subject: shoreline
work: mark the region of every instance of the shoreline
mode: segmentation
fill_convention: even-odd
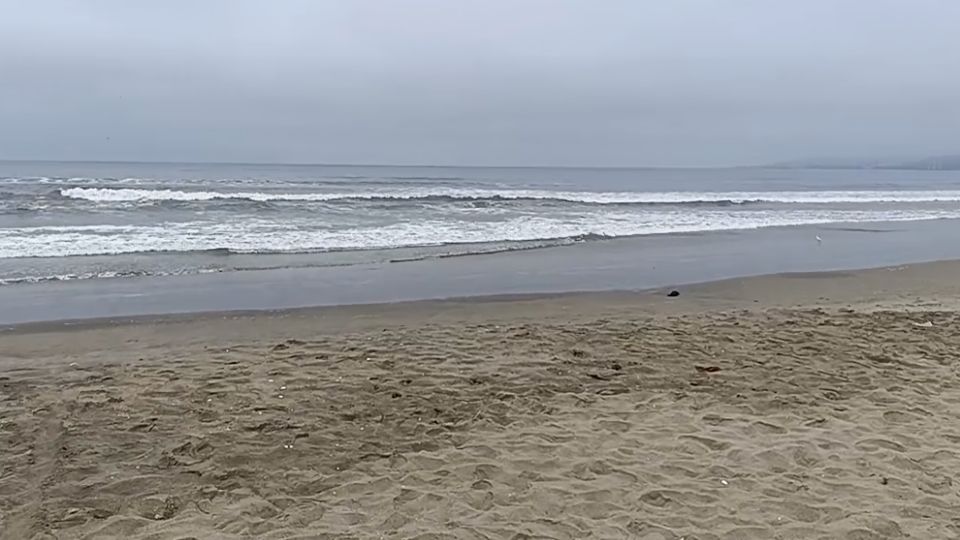
[[[63,330],[82,330],[124,325],[142,325],[187,323],[221,319],[231,319],[340,316],[347,314],[361,317],[370,313],[442,310],[446,307],[480,306],[485,304],[562,302],[566,300],[608,302],[629,297],[639,308],[643,302],[661,309],[666,303],[683,305],[688,298],[663,297],[670,291],[707,291],[731,287],[735,285],[747,286],[753,281],[809,279],[816,280],[854,275],[863,275],[909,269],[917,270],[926,267],[957,265],[960,271],[960,258],[848,270],[831,270],[808,272],[785,272],[734,277],[709,281],[675,284],[671,286],[632,290],[591,290],[537,293],[496,294],[350,304],[320,305],[275,309],[217,310],[190,312],[149,314],[115,317],[97,317],[23,322],[0,326],[0,337],[5,333],[27,333]],[[804,303],[791,307],[804,307]]]
[[[755,284],[768,285],[770,281],[791,282],[802,281],[803,292],[795,297],[777,291],[774,296],[789,297],[794,304],[777,303],[778,307],[795,308],[860,304],[865,300],[854,295],[863,292],[863,283],[853,285],[853,295],[847,290],[840,299],[833,301],[823,296],[812,297],[813,283],[840,278],[858,278],[884,276],[889,272],[938,273],[942,270],[955,270],[960,276],[960,259],[946,259],[875,267],[805,272],[785,272],[742,276],[644,289],[590,290],[537,293],[496,294],[349,304],[321,305],[274,309],[216,310],[191,312],[146,314],[129,316],[81,318],[37,321],[0,325],[0,336],[22,333],[37,333],[62,330],[84,330],[127,325],[135,326],[144,325],[183,324],[215,320],[245,320],[263,318],[313,317],[365,317],[378,313],[391,315],[413,312],[436,312],[495,304],[543,304],[546,309],[550,304],[568,301],[620,305],[649,310],[673,307],[679,310],[741,309],[750,307],[750,303],[762,303],[769,307],[771,302],[770,292],[764,289],[751,296],[746,290]],[[743,290],[742,298],[717,297],[717,291]],[[666,296],[672,289],[681,292],[676,298]],[[697,303],[690,302],[692,295]]]
[[[163,277],[90,280],[0,287],[0,327],[30,322],[109,318],[120,319],[159,314],[264,311],[323,306],[382,304],[409,301],[606,291],[639,291],[739,277],[795,272],[830,271],[899,265],[938,260],[960,259],[960,245],[954,242],[955,222],[900,222],[857,228],[806,227],[608,240],[552,248],[394,264],[375,264],[344,267],[300,268]],[[822,245],[813,240],[818,235],[825,237]]]
[[[33,337],[43,335],[48,339],[70,340],[77,336],[96,336],[111,343],[117,340],[136,341],[142,339],[161,345],[183,339],[203,342],[207,330],[237,341],[247,335],[276,334],[281,337],[312,331],[327,335],[377,330],[384,327],[444,324],[481,324],[496,320],[503,323],[556,321],[561,322],[584,321],[606,316],[623,317],[638,316],[693,315],[706,313],[779,309],[880,310],[960,310],[960,267],[959,259],[850,270],[781,273],[739,277],[639,290],[579,291],[548,293],[486,295],[391,302],[254,310],[234,310],[42,321],[0,325],[0,343],[11,358],[28,358],[36,352]],[[95,350],[103,347],[94,339],[77,341],[78,352]],[[673,289],[681,293],[678,297],[666,296]],[[933,290],[942,298],[932,297]]]

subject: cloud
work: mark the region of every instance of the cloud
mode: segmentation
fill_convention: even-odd
[[[680,0],[669,2],[492,0],[481,2],[419,1],[256,1],[76,2],[7,2],[0,24],[0,156],[9,158],[467,164],[637,165],[720,165],[772,161],[810,155],[916,154],[957,152],[954,130],[960,118],[959,38],[952,23],[960,18],[960,3],[943,0],[890,1],[818,0],[795,2]]]

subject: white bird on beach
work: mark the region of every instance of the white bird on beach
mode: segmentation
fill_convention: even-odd
[[[815,237],[818,244],[822,244],[822,238],[818,235],[815,236]]]

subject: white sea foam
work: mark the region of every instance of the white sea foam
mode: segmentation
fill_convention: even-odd
[[[284,252],[305,252],[323,250],[375,249],[446,244],[502,242],[559,239],[590,235],[611,237],[671,233],[743,229],[842,222],[899,221],[945,218],[960,218],[960,209],[898,210],[822,210],[694,211],[677,209],[645,212],[609,211],[562,217],[526,216],[491,222],[451,220],[411,220],[388,225],[334,229],[321,227],[307,219],[253,219],[224,222],[199,221],[150,225],[128,225],[38,226],[0,229],[0,258],[19,257],[51,257],[160,251],[184,252],[223,249],[241,253]]]
[[[595,204],[683,204],[721,202],[734,203],[759,202],[791,204],[960,202],[960,190],[894,191],[787,191],[685,192],[594,192],[505,189],[464,189],[443,187],[399,189],[359,192],[320,193],[316,192],[294,193],[264,192],[192,191],[162,189],[100,188],[73,187],[60,190],[61,196],[103,203],[149,201],[206,201],[236,199],[264,202],[271,201],[396,200],[408,200],[438,198],[465,199],[551,200]]]

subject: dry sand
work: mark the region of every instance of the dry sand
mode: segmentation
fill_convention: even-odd
[[[245,314],[25,326],[0,333],[0,537],[7,538],[647,538],[651,539],[960,538],[960,263],[939,263],[862,272],[763,277],[686,287],[678,299],[665,299],[662,292],[570,295],[547,298],[503,298]]]

